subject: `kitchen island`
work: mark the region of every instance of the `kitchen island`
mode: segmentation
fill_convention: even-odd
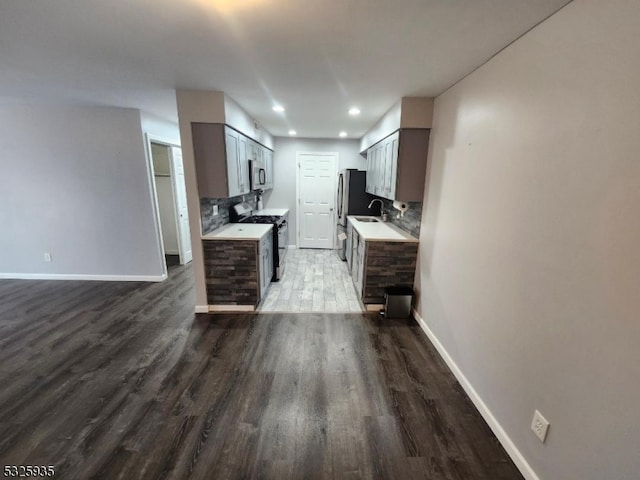
[[[253,311],[265,294],[270,283],[273,272],[272,237],[272,224],[234,224],[225,225],[207,234],[202,236],[207,296],[209,311]]]

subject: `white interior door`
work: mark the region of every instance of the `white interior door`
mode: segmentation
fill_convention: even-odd
[[[177,216],[178,240],[179,255],[181,264],[186,264],[192,260],[192,251],[190,235],[188,212],[185,181],[181,148],[177,147],[171,147],[173,170],[175,201]]]
[[[330,249],[334,248],[335,229],[336,225],[334,211],[336,180],[337,153],[304,153],[300,152],[297,154],[298,160],[298,243],[300,248],[315,248]]]

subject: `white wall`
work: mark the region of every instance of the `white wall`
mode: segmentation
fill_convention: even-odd
[[[171,122],[151,114],[147,112],[141,111],[141,123],[143,132],[161,138],[169,143],[180,146],[180,134],[178,124],[178,122]]]
[[[359,143],[359,150],[364,151],[387,136],[399,129],[401,124],[402,101],[400,100],[387,111],[375,125],[364,134]]]
[[[418,312],[541,479],[637,480],[640,470],[640,214],[640,54],[640,8],[635,0],[576,0],[436,100],[421,234]],[[546,444],[541,444],[529,429],[534,409],[539,409],[552,424]]]
[[[399,101],[390,108],[380,119],[377,123],[366,132],[360,140],[359,149],[362,153],[367,150],[372,146],[401,128],[431,128],[433,120],[434,98],[428,97],[402,97]]]
[[[273,148],[273,139],[272,135],[236,102],[228,96],[224,94],[224,109],[225,123],[269,148]],[[256,124],[258,127],[256,130]]]
[[[196,312],[208,312],[204,264],[204,260],[201,237],[202,233],[201,228],[200,199],[199,197],[191,128],[191,122],[198,122],[224,123],[224,96],[223,92],[209,91],[176,90],[176,96],[185,180],[189,217],[190,234],[193,258],[192,263],[195,283],[196,297]]]
[[[194,280],[195,278],[196,312],[208,312],[205,277],[204,262],[201,237],[202,233],[201,226],[200,204],[193,146],[191,127],[191,122],[221,123],[230,122],[236,129],[242,124],[247,125],[249,116],[246,112],[242,112],[240,107],[222,92],[216,91],[182,90],[176,90],[176,99],[179,121],[179,129],[181,141],[189,217],[190,231],[192,246]],[[232,108],[227,119],[225,108]],[[271,135],[266,131],[262,130],[263,135]]]
[[[89,108],[27,105],[3,105],[0,109],[0,209],[0,276],[34,276],[77,275],[103,278],[118,277],[159,279],[164,270],[155,222],[139,110],[97,107]],[[53,260],[50,264],[43,261],[43,252],[51,252]]]
[[[366,169],[366,160],[359,155],[359,141],[348,139],[316,139],[275,137],[274,170],[274,190],[266,192],[263,198],[265,208],[289,208],[289,245],[296,245],[296,230],[297,226],[296,217],[297,212],[296,191],[296,152],[338,152],[339,170],[349,168]]]

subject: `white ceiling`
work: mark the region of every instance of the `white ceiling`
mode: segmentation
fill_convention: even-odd
[[[359,137],[401,96],[436,96],[490,58],[494,54],[568,2],[562,0],[102,0],[3,0],[0,4],[0,97],[60,103],[106,105],[138,108],[176,122],[175,88],[218,90],[226,92],[276,136],[286,135],[290,128],[296,129],[300,137],[336,137],[340,130],[348,131],[350,137]],[[356,104],[363,112],[358,118],[349,117],[346,110]],[[274,101],[287,107],[283,115],[270,110]]]

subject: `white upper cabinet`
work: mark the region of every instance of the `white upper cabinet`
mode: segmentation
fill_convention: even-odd
[[[266,148],[264,148],[263,157],[265,165],[266,175],[267,185],[266,183],[265,189],[273,189],[273,180],[274,176],[273,167],[273,152]]]
[[[422,201],[423,197],[429,138],[429,129],[408,129],[395,132],[374,145],[367,150],[367,172],[366,191],[371,194],[391,200],[414,201]]]
[[[382,192],[381,196],[388,199],[395,199],[396,180],[398,152],[399,141],[398,143],[399,134],[398,131],[382,142],[381,149],[383,150],[384,166],[384,173],[382,181]]]
[[[366,192],[385,198],[390,198],[391,190],[391,186],[394,181],[391,177],[392,175],[392,164],[393,156],[390,150],[392,147],[391,136],[369,148],[367,156],[367,173]]]
[[[252,160],[260,162],[263,160],[263,151],[264,147],[257,143],[252,141],[253,148],[252,152],[252,156],[249,158]]]
[[[373,189],[373,169],[372,165],[373,161],[373,146],[367,150],[366,171],[367,171],[366,178],[366,187],[365,189],[367,193],[372,193]]]
[[[225,139],[227,171],[228,191],[229,196],[234,196],[242,194],[243,188],[241,178],[242,174],[240,166],[240,159],[246,152],[246,142],[240,140],[239,136],[236,132],[233,131],[229,132],[225,132]]]
[[[391,155],[389,163],[389,171],[388,194],[388,198],[392,199],[396,199],[397,171],[398,160],[399,146],[399,133],[395,133],[392,137],[387,150],[388,154]]]
[[[249,146],[247,137],[228,127],[225,127],[226,156],[228,187],[228,196],[230,197],[250,193],[248,153]]]
[[[426,97],[403,97],[361,138],[360,152],[367,155],[367,173],[366,192],[385,198],[407,202],[416,201],[423,201],[429,138],[433,117],[434,99]]]
[[[193,145],[199,193],[200,198],[226,198],[250,193],[250,160],[259,160],[272,165],[272,158],[273,152],[232,128],[222,124],[193,122],[192,127]],[[272,188],[272,168],[270,168],[270,185],[266,188]]]

